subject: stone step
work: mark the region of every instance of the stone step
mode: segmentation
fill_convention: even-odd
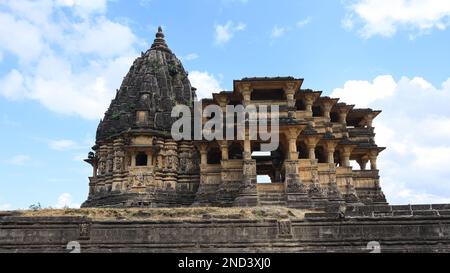
[[[260,201],[269,202],[286,202],[286,199],[285,198],[281,199],[282,198],[278,199],[271,199],[259,198]]]
[[[259,198],[268,199],[286,199],[286,196],[284,195],[258,195]]]
[[[260,199],[259,204],[262,206],[287,206],[287,202],[285,201],[261,201]]]

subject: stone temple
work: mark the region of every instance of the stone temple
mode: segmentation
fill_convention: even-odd
[[[88,200],[84,203],[83,207],[169,207],[202,206],[228,207],[241,206],[282,206],[305,209],[309,208],[323,209],[329,206],[386,204],[386,199],[381,189],[377,158],[384,149],[376,144],[373,120],[382,112],[369,109],[360,109],[333,98],[322,96],[322,92],[303,88],[303,80],[291,77],[261,78],[246,78],[234,81],[233,91],[224,91],[202,101],[202,108],[212,104],[222,107],[225,111],[227,105],[275,105],[279,106],[279,148],[269,153],[254,153],[261,151],[261,140],[203,141],[174,141],[171,135],[171,127],[175,120],[170,114],[175,105],[186,105],[193,109],[197,91],[191,85],[183,65],[167,45],[160,27],[152,47],[134,62],[98,128],[96,144],[86,161],[93,166],[93,175],[90,179]],[[257,183],[260,176],[270,177],[272,183]]]
[[[279,147],[269,153],[265,151],[267,138],[250,138],[250,127],[238,133],[247,137],[234,140],[206,141],[207,137],[192,141],[174,141],[178,138],[171,133],[171,126],[180,120],[171,117],[174,105],[182,105],[186,108],[200,108],[193,88],[181,63],[167,46],[160,28],[152,47],[134,62],[98,128],[96,144],[86,161],[93,166],[88,199],[79,210],[0,211],[0,253],[70,252],[75,241],[84,253],[112,252],[153,253],[198,253],[202,252],[249,253],[284,252],[294,253],[327,252],[361,253],[378,252],[450,252],[450,204],[412,205],[388,205],[380,186],[377,156],[385,149],[376,145],[372,122],[381,112],[368,109],[359,109],[333,98],[321,96],[321,92],[302,88],[304,80],[290,77],[266,78],[247,78],[235,81],[233,91],[213,94],[212,98],[202,100],[201,107],[254,106],[260,110],[266,105],[279,105],[278,127],[272,125],[273,135],[279,136]],[[254,124],[255,118],[243,118],[249,125]],[[272,183],[258,183],[261,175]],[[239,118],[226,125],[234,128]],[[263,122],[264,118],[258,115],[256,122]]]

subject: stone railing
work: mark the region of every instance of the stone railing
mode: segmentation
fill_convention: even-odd
[[[379,179],[379,171],[377,170],[354,170],[353,173],[353,178],[357,180],[358,179]]]
[[[258,184],[257,187],[258,192],[274,192],[285,193],[285,184],[283,183],[272,183],[268,184]]]

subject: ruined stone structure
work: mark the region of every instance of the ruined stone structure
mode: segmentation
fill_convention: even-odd
[[[381,112],[368,109],[359,109],[333,98],[322,96],[322,92],[302,88],[303,80],[290,77],[264,78],[246,78],[234,82],[234,90],[213,95],[212,99],[202,99],[203,108],[211,104],[218,105],[225,111],[227,105],[279,106],[279,132],[280,144],[278,150],[262,156],[253,152],[261,151],[261,140],[253,141],[248,137],[241,141],[173,141],[170,131],[174,120],[170,114],[175,105],[186,105],[193,109],[196,98],[195,92],[181,63],[168,47],[160,27],[152,47],[134,62],[98,128],[96,145],[86,161],[93,166],[93,175],[90,179],[89,197],[83,207],[163,207],[186,206],[247,206],[274,205],[298,208],[324,208],[331,205],[353,205],[386,204],[386,200],[380,186],[377,156],[385,149],[376,145],[372,122]],[[261,175],[267,175],[273,181],[269,184],[257,184],[257,177]],[[357,170],[350,165],[353,159],[361,167]]]

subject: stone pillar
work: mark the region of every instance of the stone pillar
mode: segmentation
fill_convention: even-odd
[[[288,159],[291,160],[297,160],[298,158],[297,145],[296,143],[297,139],[295,138],[290,138],[289,141],[289,150]]]
[[[379,151],[371,151],[369,155],[370,163],[371,167],[371,171],[372,169],[373,171],[378,170],[377,164],[378,152]]]
[[[107,146],[106,166],[106,175],[107,177],[105,179],[105,191],[110,192],[111,192],[112,188],[114,171],[114,148],[113,143],[112,143]]]
[[[331,120],[331,114],[330,114],[333,107],[334,102],[330,100],[329,100],[322,102],[322,108],[324,113],[324,117],[330,120]]]
[[[314,160],[316,159],[315,150],[316,145],[314,144],[309,144],[307,145],[308,147],[308,155],[309,159]]]
[[[157,138],[155,142],[156,149],[156,153],[158,153],[154,156],[156,157],[155,176],[155,185],[158,189],[158,187],[163,187],[164,163],[164,152],[165,154],[164,147],[164,140],[160,138]]]
[[[305,142],[307,146],[308,150],[309,159],[314,160],[316,160],[315,149],[319,141],[321,136],[317,135],[313,136],[308,136],[305,138]]]
[[[297,141],[298,137],[303,129],[305,128],[303,127],[289,127],[284,133],[286,139],[289,145],[288,148],[288,159],[291,160],[298,160]]]
[[[152,167],[153,159],[153,152],[149,150],[149,151],[146,152],[148,159],[147,163],[147,167],[150,167],[148,168]]]
[[[368,128],[372,128],[373,126],[373,122],[375,115],[372,113],[369,114],[365,117],[364,118],[362,122],[363,124],[361,125],[364,125],[368,127]]]
[[[136,155],[137,155],[135,151],[132,151],[131,154],[131,167],[136,167]]]
[[[343,105],[345,106],[340,106],[340,108],[338,108],[339,119],[339,123],[343,124],[341,125],[347,126],[347,118],[348,114],[354,106],[352,105]]]
[[[94,163],[93,161],[93,178],[97,178],[98,170],[98,164],[96,160]]]
[[[246,207],[257,206],[258,204],[257,187],[257,183],[256,160],[244,160],[243,169],[243,185],[242,185],[238,196],[234,202],[234,206],[242,207]]]
[[[341,163],[343,167],[350,167],[350,160],[351,152],[348,148],[345,148],[341,149]]]
[[[305,100],[305,104],[306,110],[310,115],[311,116],[313,116],[313,112],[312,108],[314,103],[315,98],[314,95],[311,94],[306,96],[304,102]]]
[[[293,82],[289,82],[286,87],[285,92],[287,99],[288,108],[295,108],[296,103],[295,98],[295,94],[296,92],[295,87],[295,83]]]
[[[227,141],[220,141],[220,145],[222,156],[222,161],[226,161],[229,160],[229,156],[228,143]]]
[[[299,160],[286,160],[284,164],[285,173],[285,186],[286,190],[287,200],[288,207],[302,209],[311,208],[312,204],[311,200],[308,196],[305,184],[300,180],[299,165]]]
[[[113,170],[113,176],[112,191],[118,192],[122,191],[123,181],[124,183],[125,178],[123,173],[124,171],[124,161],[125,156],[124,147],[124,143],[123,139],[118,139],[114,140],[113,149],[114,149]]]
[[[251,95],[253,90],[252,89],[250,84],[243,84],[241,90],[240,90],[242,94],[243,98],[244,107],[245,107],[251,104]]]
[[[336,149],[337,143],[337,141],[335,140],[331,141],[325,141],[324,145],[324,149],[327,154],[327,163],[331,164],[335,164],[335,160],[334,155]]]
[[[244,152],[243,156],[244,160],[251,160],[252,156],[251,146],[251,142],[248,135],[246,135],[246,139],[244,141]]]
[[[324,141],[324,146],[323,144],[324,149],[327,154],[327,162],[329,165],[329,181],[327,187],[326,195],[331,206],[335,206],[339,207],[340,205],[344,203],[344,200],[338,186],[336,179],[336,167],[334,155],[336,148],[338,144],[339,140],[333,139]]]
[[[206,167],[207,165],[207,153],[208,153],[207,149],[208,145],[205,143],[201,143],[203,144],[199,144],[198,146],[201,157],[201,159],[200,163],[202,168]]]
[[[167,170],[175,174],[178,170],[178,146],[177,142],[174,141],[170,139],[171,140],[166,140],[165,147],[166,152],[165,157],[165,166]]]
[[[208,163],[207,165],[208,144],[206,143],[199,143],[197,146],[198,149],[200,154],[200,184],[197,192],[195,198],[194,206],[210,206],[211,187],[207,183],[207,179],[208,175],[207,170]]]
[[[348,115],[347,111],[339,111],[339,123],[344,124],[342,125],[346,125],[347,123],[346,118],[347,120],[347,113]]]

